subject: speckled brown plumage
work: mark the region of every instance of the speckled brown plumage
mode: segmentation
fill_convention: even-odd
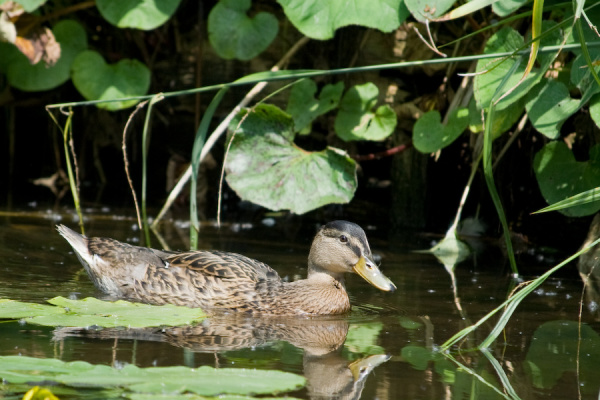
[[[306,314],[311,315],[338,314],[349,311],[350,304],[344,283],[344,272],[355,272],[381,290],[391,291],[396,288],[379,270],[371,260],[371,254],[364,231],[357,225],[346,221],[334,221],[321,228],[314,239],[309,256],[307,279],[291,282],[283,282],[275,270],[262,262],[237,254],[218,251],[193,251],[178,253],[162,251],[134,246],[106,238],[87,238],[62,225],[57,227],[60,234],[71,244],[94,284],[102,291],[112,296],[153,304],[171,304],[202,308],[209,312],[228,311],[258,313],[276,315]]]

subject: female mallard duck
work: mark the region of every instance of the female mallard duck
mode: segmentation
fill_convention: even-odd
[[[278,315],[291,315],[295,314],[316,315],[338,314],[350,311],[350,304],[344,281],[344,273],[353,272],[358,274],[374,286],[383,291],[393,291],[396,287],[379,269],[373,261],[365,233],[358,225],[345,221],[333,221],[322,227],[317,233],[313,241],[308,258],[308,278],[292,282],[284,282],[274,270],[262,262],[237,254],[218,251],[192,251],[175,253],[134,246],[106,238],[87,238],[62,225],[57,226],[58,231],[71,245],[96,287],[111,296],[160,305],[167,303],[191,307],[198,307],[208,312],[233,311]]]

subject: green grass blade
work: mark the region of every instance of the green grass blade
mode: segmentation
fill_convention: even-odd
[[[493,367],[495,371],[501,382],[503,388],[510,398],[516,400],[520,398],[512,386],[512,385],[504,370],[496,358],[486,349],[482,349],[481,352],[488,360]]]
[[[600,86],[600,78],[597,73],[595,69],[594,65],[589,52],[588,45],[585,40],[584,37],[583,29],[582,25],[581,18],[576,18],[575,24],[578,34],[581,47],[582,53],[585,59],[589,69],[597,84]]]
[[[503,89],[509,78],[519,66],[522,59],[520,56],[513,65],[500,84],[497,88],[489,107],[488,115],[485,122],[484,142],[483,151],[483,163],[484,175],[486,183],[494,204],[503,229],[504,236],[506,244],[506,248],[513,274],[517,277],[518,273],[510,236],[510,232],[501,201],[496,188],[493,176],[492,159],[492,152],[493,134],[492,130],[494,119],[494,115],[497,98],[503,97]]]
[[[539,210],[532,213],[535,214],[547,212],[554,211],[580,205],[586,204],[600,200],[600,186],[583,192],[558,202]]]
[[[199,223],[197,209],[197,185],[198,171],[201,159],[201,155],[205,142],[210,123],[217,108],[229,87],[224,87],[217,92],[206,110],[196,133],[195,139],[192,151],[192,169],[190,201],[190,246],[192,250],[197,249],[199,228]]]

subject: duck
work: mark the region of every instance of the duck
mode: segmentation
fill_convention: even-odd
[[[84,236],[63,225],[58,225],[57,230],[69,243],[95,286],[110,297],[157,305],[170,304],[200,309],[209,314],[237,312],[266,315],[331,315],[348,313],[351,307],[343,275],[354,272],[379,290],[393,292],[396,288],[392,281],[384,275],[374,261],[365,232],[358,224],[339,220],[327,223],[318,229],[309,251],[307,278],[289,282],[284,281],[275,270],[264,263],[239,254],[213,250],[199,250],[179,252],[166,251],[136,246],[108,238]]]

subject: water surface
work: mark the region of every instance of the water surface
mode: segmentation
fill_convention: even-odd
[[[473,333],[446,357],[433,351],[458,331],[475,322],[503,302],[516,283],[509,275],[507,261],[498,247],[483,243],[480,252],[457,266],[455,288],[447,270],[433,256],[412,251],[431,246],[431,238],[416,234],[404,240],[389,239],[387,229],[366,226],[374,255],[381,257],[381,269],[399,287],[395,293],[382,293],[356,276],[349,277],[347,285],[354,306],[351,315],[325,318],[248,318],[210,319],[200,326],[175,328],[163,332],[110,330],[90,331],[47,328],[15,322],[0,323],[0,355],[20,355],[119,366],[133,364],[142,367],[175,365],[273,369],[304,375],[308,380],[305,389],[287,394],[298,398],[428,399],[501,398],[550,399],[598,398],[600,385],[600,341],[597,314],[584,303],[581,318],[583,326],[577,326],[583,284],[573,264],[549,280],[519,306],[501,338],[494,343],[488,355],[472,350],[485,338],[493,326],[494,318]],[[71,216],[43,213],[43,217],[11,215],[0,222],[0,298],[42,303],[55,296],[75,298],[102,297],[92,285],[67,243],[56,233],[54,225],[59,222],[78,229]],[[237,252],[264,261],[290,280],[306,275],[306,260],[315,225],[289,224],[276,220],[272,228],[259,224],[230,224],[218,229],[212,224],[202,226],[200,248]],[[86,223],[87,234],[95,236],[107,236],[137,244],[140,236],[132,219],[112,216],[107,211]],[[187,249],[187,231],[184,224],[165,223],[161,230],[170,249]],[[520,260],[529,270],[542,271],[552,266],[528,257]],[[156,240],[155,247],[164,247]]]

